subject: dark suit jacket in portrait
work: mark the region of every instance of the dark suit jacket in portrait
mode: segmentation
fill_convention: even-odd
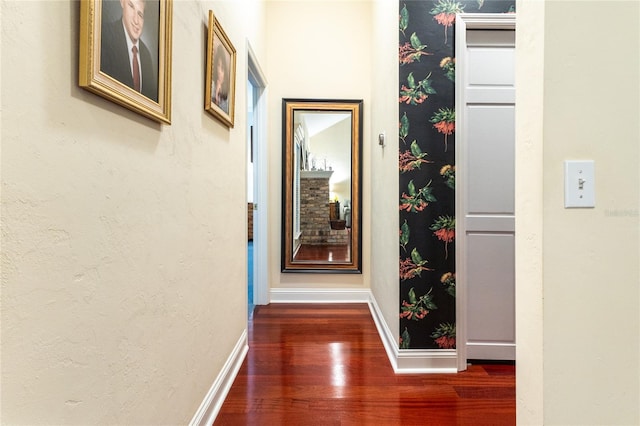
[[[105,24],[102,28],[101,53],[101,61],[100,65],[101,71],[105,73],[133,89],[133,80],[125,32],[121,19],[117,21]],[[140,60],[140,70],[142,77],[142,94],[156,102],[158,101],[158,91],[157,70],[153,65],[150,52],[146,45],[139,39],[138,45]]]

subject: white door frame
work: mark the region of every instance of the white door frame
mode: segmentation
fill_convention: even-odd
[[[456,165],[465,165],[467,144],[466,123],[464,113],[464,105],[466,105],[466,68],[467,64],[466,51],[467,41],[466,32],[470,29],[505,30],[516,30],[516,13],[505,14],[483,13],[463,13],[456,16],[456,41],[455,45],[456,59],[455,95],[456,127],[456,150],[455,161]],[[465,199],[464,186],[457,184],[465,182],[464,167],[456,167],[456,193],[455,200],[456,222],[456,325],[457,359],[458,371],[463,371],[467,369],[467,351],[466,347],[467,335],[467,281],[464,255],[466,247],[466,231],[464,214],[466,205]]]
[[[250,82],[256,88],[257,98],[254,105],[254,120],[255,124],[254,131],[254,191],[255,195],[254,202],[257,208],[254,212],[254,247],[253,252],[254,262],[253,287],[254,285],[253,300],[253,305],[264,305],[269,303],[268,280],[268,253],[267,249],[268,223],[268,178],[267,161],[268,155],[267,148],[267,81],[250,44],[247,40],[248,63],[246,85]]]

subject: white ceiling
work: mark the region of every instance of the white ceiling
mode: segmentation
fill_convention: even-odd
[[[343,120],[348,119],[351,117],[350,113],[336,112],[328,112],[324,111],[320,112],[304,111],[306,112],[299,112],[300,118],[307,130],[309,137],[311,137],[332,126]]]

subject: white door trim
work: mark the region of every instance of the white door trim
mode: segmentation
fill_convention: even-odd
[[[456,150],[455,161],[456,165],[465,164],[467,143],[466,124],[464,113],[464,106],[466,102],[466,66],[467,62],[466,53],[467,39],[466,34],[468,29],[487,29],[516,30],[516,13],[504,14],[482,13],[473,14],[469,13],[457,14],[455,34],[456,70],[455,84],[456,138]],[[456,222],[456,325],[457,359],[458,371],[463,371],[467,369],[467,352],[466,348],[467,336],[467,297],[466,274],[464,256],[466,247],[465,206],[464,186],[457,183],[465,182],[464,167],[456,167],[456,193],[455,200]]]
[[[267,163],[268,153],[266,149],[267,145],[267,80],[259,64],[256,55],[247,39],[248,67],[247,83],[250,80],[257,90],[257,100],[254,106],[255,135],[254,144],[254,151],[256,160],[254,167],[254,187],[255,197],[254,201],[257,205],[257,213],[254,217],[254,270],[253,279],[254,289],[253,304],[258,305],[264,305],[269,303],[268,280],[268,253],[267,249],[268,223],[268,177]]]

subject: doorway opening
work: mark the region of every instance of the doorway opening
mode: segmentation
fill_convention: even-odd
[[[248,79],[247,86],[247,169],[247,206],[248,228],[248,238],[247,255],[248,263],[247,267],[248,297],[248,311],[249,319],[252,318],[254,306],[254,246],[254,210],[256,206],[255,199],[254,177],[255,173],[254,158],[254,116],[255,94],[256,89],[250,79]]]
[[[456,146],[456,327],[458,371],[466,370],[468,359],[477,359],[510,362],[515,360],[515,102],[515,14],[459,14],[456,23]]]
[[[255,305],[268,304],[267,271],[267,208],[268,192],[267,180],[266,119],[266,81],[251,46],[247,43],[248,57],[247,96],[247,206],[248,212],[247,273],[247,292],[248,316],[251,321]]]

